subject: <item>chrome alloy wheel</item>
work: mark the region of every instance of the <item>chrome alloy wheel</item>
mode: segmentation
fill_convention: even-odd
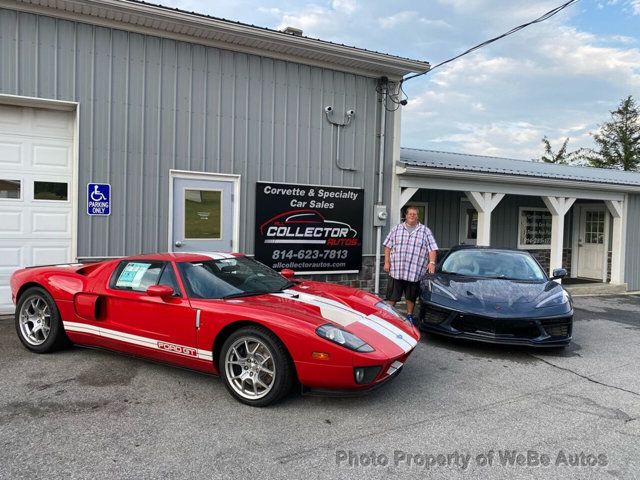
[[[276,369],[272,353],[264,342],[254,336],[244,336],[235,341],[227,351],[224,360],[225,373],[230,385],[236,393],[244,398],[254,400],[263,398],[272,390],[276,377]]]
[[[39,295],[35,295],[26,300],[22,305],[19,314],[19,323],[21,333],[25,341],[32,345],[41,345],[48,339],[51,328],[51,311],[49,306],[45,299]]]

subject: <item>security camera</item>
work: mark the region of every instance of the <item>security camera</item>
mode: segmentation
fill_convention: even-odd
[[[327,113],[327,114],[332,112],[333,111],[333,107],[331,106],[326,106],[324,109],[325,113]]]
[[[409,102],[405,99],[404,99],[400,101],[400,103],[402,106],[406,106],[408,103]]]
[[[355,111],[353,110],[347,110],[346,113],[346,115],[350,117],[355,115]]]

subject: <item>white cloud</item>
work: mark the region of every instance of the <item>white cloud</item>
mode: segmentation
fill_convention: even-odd
[[[401,24],[403,24],[412,20],[417,16],[417,12],[413,11],[402,11],[390,16],[383,18],[379,18],[378,22],[381,28],[385,29],[389,29],[394,28]]]
[[[358,8],[356,0],[332,0],[332,6],[334,10],[348,14],[354,13]]]
[[[636,15],[640,15],[640,0],[630,0],[630,5],[635,16]]]

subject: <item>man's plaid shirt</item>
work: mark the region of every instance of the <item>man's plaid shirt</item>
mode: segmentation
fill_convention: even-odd
[[[391,263],[390,276],[395,279],[416,282],[422,279],[426,273],[428,258],[428,253],[438,249],[437,245],[430,229],[419,222],[411,233],[405,228],[405,223],[401,223],[392,228],[384,242],[384,246],[391,249]]]

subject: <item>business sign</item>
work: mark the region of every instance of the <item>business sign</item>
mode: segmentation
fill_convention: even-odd
[[[88,183],[87,188],[87,214],[91,216],[106,216],[110,215],[110,184],[98,183]]]
[[[256,194],[256,215],[255,258],[277,270],[288,268],[298,272],[342,273],[359,271],[362,263],[362,228],[364,208],[364,190],[359,188],[304,185],[258,182]]]

